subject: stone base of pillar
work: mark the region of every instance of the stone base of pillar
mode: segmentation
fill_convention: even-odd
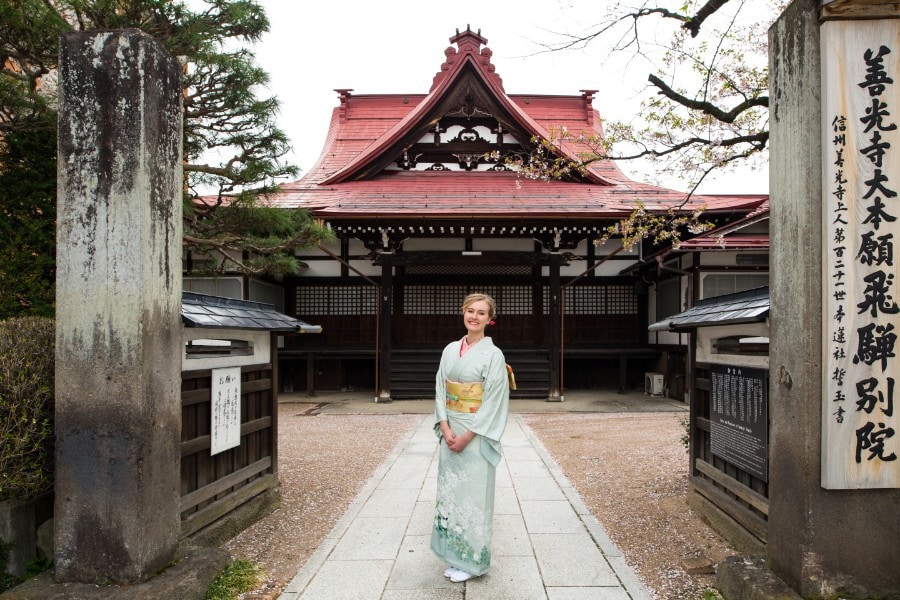
[[[720,591],[728,598],[795,600],[802,600],[799,595],[772,572],[762,557],[749,557],[733,556],[727,558],[717,566],[716,584]]]
[[[228,552],[218,548],[195,548],[187,548],[179,554],[177,563],[144,583],[130,586],[88,584],[84,583],[58,583],[54,580],[52,571],[47,571],[4,593],[3,600],[68,600],[75,598],[82,600],[132,600],[137,597],[146,600],[163,600],[204,598],[209,587],[214,579],[232,560]]]

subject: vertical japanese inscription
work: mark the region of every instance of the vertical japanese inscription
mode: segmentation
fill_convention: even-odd
[[[766,370],[734,365],[710,364],[711,405],[710,410],[710,448],[712,453],[764,481],[768,482],[768,399]]]
[[[823,208],[823,382],[822,417],[822,487],[833,489],[900,487],[900,436],[894,408],[895,381],[900,372],[897,339],[900,310],[895,294],[900,277],[893,246],[900,237],[900,199],[896,193],[900,185],[900,92],[894,79],[900,70],[897,21],[829,21],[822,25]]]
[[[224,368],[212,369],[212,383],[211,388],[212,400],[210,413],[211,417],[211,456],[240,445],[241,403],[241,367],[229,367]]]

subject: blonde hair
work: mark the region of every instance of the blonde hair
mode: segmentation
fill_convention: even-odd
[[[492,318],[496,315],[496,305],[494,299],[489,295],[481,293],[472,293],[464,298],[461,308],[463,313],[473,302],[483,301],[487,303],[489,307],[489,317]]]

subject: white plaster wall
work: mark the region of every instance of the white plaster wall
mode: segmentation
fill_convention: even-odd
[[[768,321],[765,322],[726,326],[713,326],[697,328],[697,337],[696,358],[697,362],[707,362],[724,363],[769,369],[769,356],[754,356],[713,353],[712,344],[715,339],[734,335],[769,337]]]
[[[341,273],[342,263],[321,250],[315,248],[302,251],[304,252],[298,258],[310,267],[301,274],[305,277],[340,277]],[[352,260],[348,263],[367,276],[379,276],[382,268],[372,265],[371,260]],[[348,251],[351,256],[367,255],[369,251],[362,242],[356,239],[351,239],[348,246]],[[340,256],[340,245],[337,241],[324,246],[335,255]],[[350,277],[359,276],[351,270]]]
[[[341,273],[341,264],[332,258],[327,261],[308,261],[309,269],[303,273],[303,277],[339,277]]]
[[[587,261],[581,257],[569,261],[569,266],[560,266],[560,274],[564,277],[577,276],[584,272],[587,267]],[[595,271],[599,270],[604,267],[598,267]]]
[[[529,252],[534,251],[534,240],[530,238],[512,239],[482,238],[473,239],[473,249],[477,251],[506,251]]]
[[[750,272],[745,273],[727,272],[722,271],[718,273],[714,272],[708,273],[703,273],[700,278],[700,298],[706,298],[721,295],[721,292],[715,292],[715,285],[707,285],[707,278],[712,275],[728,275],[737,277],[754,276],[761,281],[752,287],[761,287],[767,285],[769,281],[769,277],[768,271]]]
[[[188,371],[237,366],[243,366],[269,363],[271,359],[270,332],[257,330],[193,328],[184,327],[182,337],[182,371]],[[186,349],[186,342],[199,339],[218,339],[247,341],[252,345],[253,353],[248,355],[195,358],[187,358]]]
[[[382,274],[382,269],[379,265],[374,265],[369,261],[351,261],[351,265],[364,275],[368,277],[380,277]],[[359,278],[359,275],[351,270],[349,273],[349,278]]]
[[[351,256],[358,255],[364,255],[368,254],[369,250],[362,241],[357,238],[350,238],[348,241],[348,251]],[[339,254],[339,249],[336,251],[330,248],[328,248],[337,254]]]
[[[688,343],[689,335],[671,331],[659,331],[657,334],[657,338],[656,343],[662,345],[669,345],[686,346]]]
[[[700,264],[706,267],[711,266],[738,266],[737,261],[738,254],[746,255],[751,254],[755,256],[768,256],[768,252],[733,252],[717,251],[715,252],[704,252],[700,253]],[[758,265],[739,265],[748,268]]]
[[[701,265],[706,266],[731,266],[736,265],[736,260],[737,252],[727,251],[716,251],[712,252],[702,252],[700,256]]]
[[[463,251],[465,248],[465,240],[462,238],[409,238],[403,244],[403,251]]]
[[[317,248],[310,248],[304,250],[296,257],[308,265],[308,269],[304,271],[303,276],[323,277],[328,276],[340,276],[340,267],[339,263]],[[331,251],[339,255],[339,245],[335,243],[325,245]],[[312,258],[323,258],[327,260],[309,260]]]
[[[243,279],[240,277],[183,277],[183,290],[186,291],[223,297],[240,299],[243,298]]]

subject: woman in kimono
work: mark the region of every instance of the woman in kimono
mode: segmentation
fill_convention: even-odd
[[[462,304],[463,321],[467,332],[463,338],[450,343],[444,348],[436,378],[435,432],[439,439],[439,458],[436,511],[431,541],[431,549],[448,566],[443,575],[458,583],[484,574],[489,569],[496,466],[500,459],[500,440],[507,421],[510,388],[504,355],[485,334],[485,328],[496,314],[495,300],[484,294],[470,294]]]

